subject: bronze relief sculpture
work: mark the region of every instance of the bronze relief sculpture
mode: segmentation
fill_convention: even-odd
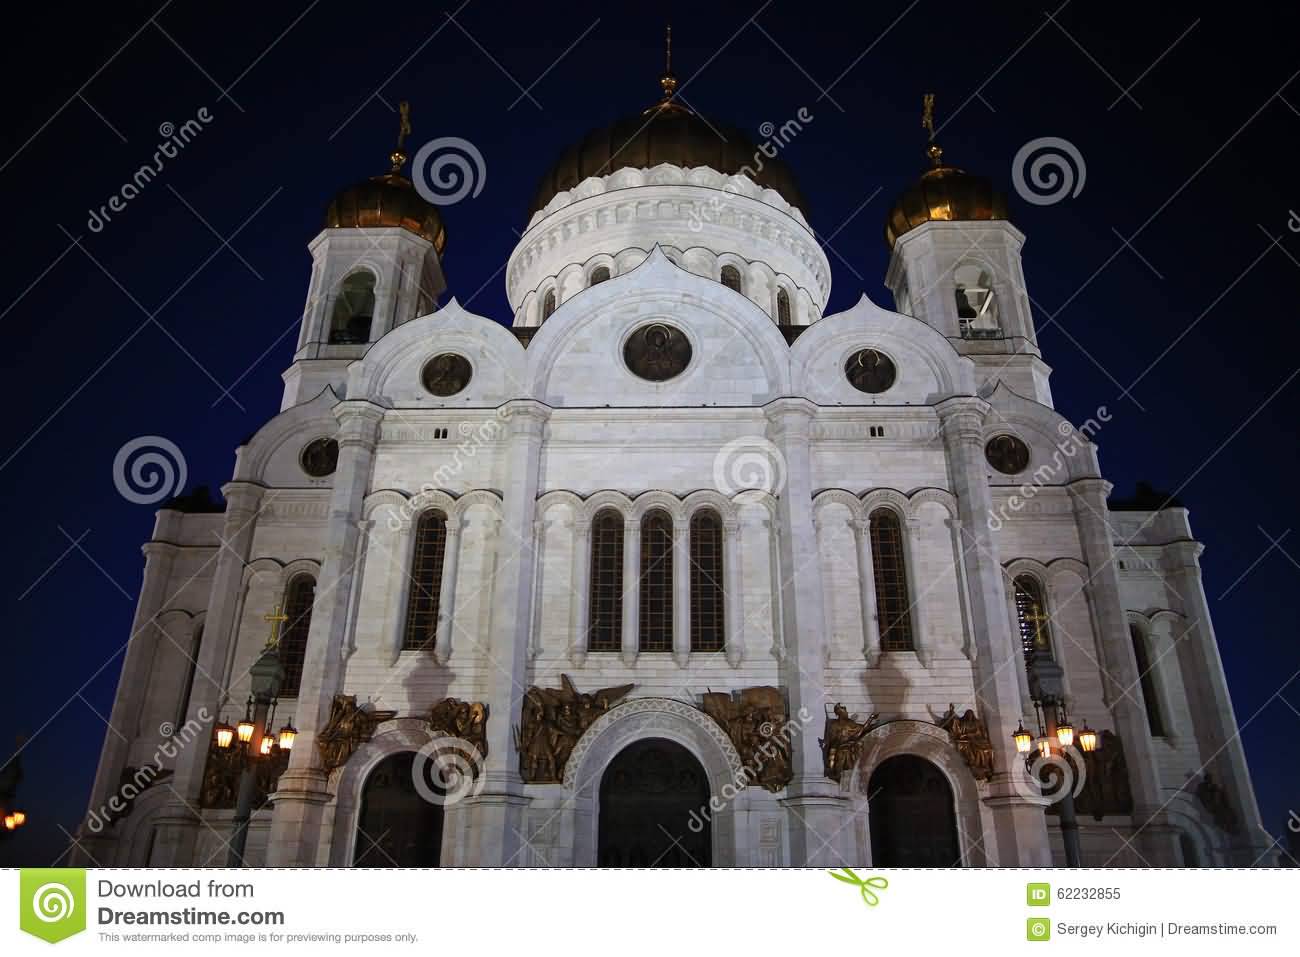
[[[522,705],[521,724],[514,729],[515,744],[520,758],[520,775],[526,783],[560,783],[568,759],[582,734],[602,715],[627,694],[634,686],[630,684],[599,690],[593,693],[579,693],[567,675],[561,674],[562,687],[557,689],[530,687],[525,693]]]
[[[437,702],[431,708],[428,719],[429,728],[432,735],[458,738],[473,746],[482,758],[486,758],[488,751],[486,727],[489,711],[487,704],[480,702],[467,702],[450,696]]]
[[[871,394],[881,393],[891,388],[896,379],[897,371],[893,361],[887,356],[874,349],[867,348],[860,350],[849,357],[844,368],[845,376],[853,387],[860,391]]]
[[[355,695],[334,695],[328,721],[317,737],[317,746],[324,770],[329,773],[345,764],[360,745],[370,740],[377,726],[397,716],[395,711],[377,710],[357,704]]]
[[[824,736],[818,740],[823,752],[824,772],[827,777],[838,782],[845,771],[851,771],[856,764],[861,754],[863,738],[878,725],[879,713],[872,713],[865,722],[859,721],[857,715],[850,715],[843,703],[837,703],[833,709],[833,714],[826,717]]]
[[[629,369],[636,375],[649,381],[658,382],[670,379],[684,371],[689,364],[692,354],[691,345],[685,334],[673,327],[662,323],[652,323],[635,330],[624,345],[624,360]]]
[[[780,791],[792,779],[791,745],[784,694],[778,687],[760,686],[733,692],[707,692],[702,697],[701,708],[722,727],[737,750],[749,780],[772,792]]]
[[[948,711],[934,722],[947,732],[955,748],[968,766],[977,780],[988,781],[994,775],[993,748],[985,722],[975,714],[972,709],[968,709],[961,715],[957,714],[954,706],[950,703]]]

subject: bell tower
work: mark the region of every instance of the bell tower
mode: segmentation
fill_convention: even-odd
[[[930,168],[894,201],[884,231],[892,252],[885,282],[893,293],[897,310],[926,322],[947,337],[958,351],[974,360],[981,386],[1001,380],[1016,392],[1051,407],[1050,369],[1040,355],[1022,268],[1021,251],[1025,236],[1009,222],[1006,201],[989,180],[943,162],[943,149],[935,142],[933,93],[924,96],[922,126],[928,131]]]
[[[409,104],[402,101],[397,146],[390,155],[390,171],[343,189],[329,202],[322,231],[309,243],[313,264],[294,362],[284,373],[285,387],[282,409],[310,400],[331,384],[341,396],[346,367],[388,331],[403,323],[433,311],[446,285],[440,260],[447,239],[438,208],[426,200],[402,171],[408,157],[403,146],[411,131]]]

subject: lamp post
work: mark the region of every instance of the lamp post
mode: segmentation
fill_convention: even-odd
[[[1056,752],[1067,762],[1076,739],[1076,732],[1066,713],[1063,688],[1063,671],[1050,656],[1036,652],[1030,659],[1028,670],[1030,694],[1035,706],[1039,734],[1037,740],[1021,725],[1012,736],[1017,750],[1023,755],[1031,769],[1037,760],[1050,758]],[[1059,811],[1059,820],[1067,866],[1081,867],[1081,855],[1072,781],[1063,781],[1062,792],[1056,803]],[[1086,752],[1095,751],[1098,735],[1085,724],[1077,733],[1079,747]],[[1067,773],[1063,767],[1056,772],[1063,776]]]
[[[14,807],[18,788],[23,776],[21,757],[21,747],[25,739],[20,735],[17,741],[19,750],[0,767],[0,835],[0,839],[8,837],[27,822],[25,812]]]
[[[227,867],[242,867],[253,801],[256,794],[258,762],[270,759],[279,750],[290,750],[297,732],[290,723],[279,731],[278,740],[270,733],[275,707],[284,677],[284,671],[279,652],[279,625],[288,619],[277,605],[274,613],[264,618],[271,623],[271,634],[259,657],[250,669],[251,689],[244,717],[234,728],[222,721],[214,729],[214,742],[219,749],[239,748],[241,768],[232,833],[227,860]]]

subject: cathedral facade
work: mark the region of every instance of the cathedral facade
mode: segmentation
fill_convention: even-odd
[[[575,143],[544,178],[525,231],[504,269],[512,321],[474,314],[444,295],[442,217],[405,176],[400,141],[390,172],[340,192],[313,242],[310,287],[280,411],[239,448],[222,506],[189,496],[157,512],[136,619],[80,845],[104,866],[225,865],[241,800],[251,810],[243,859],[267,866],[857,866],[1043,866],[1076,858],[1085,865],[1251,865],[1267,847],[1218,652],[1186,510],[1165,499],[1112,500],[1097,458],[1109,412],[1072,424],[1056,411],[1021,267],[1023,237],[991,181],[946,164],[933,144],[928,169],[894,204],[885,227],[894,310],[868,300],[827,315],[831,270],[791,171],[740,133],[718,131],[675,100],[671,74],[658,104]]]

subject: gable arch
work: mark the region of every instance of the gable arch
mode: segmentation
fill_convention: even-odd
[[[815,519],[821,510],[832,505],[841,505],[848,509],[850,514],[850,520],[860,520],[864,518],[866,513],[864,509],[862,500],[852,493],[844,489],[835,488],[824,490],[815,495],[813,501],[813,510]]]
[[[949,519],[955,520],[959,518],[956,497],[949,491],[935,487],[922,487],[911,492],[908,496],[911,516],[916,517],[921,507],[928,504],[936,504],[942,507],[947,513]]]
[[[598,512],[606,508],[612,508],[626,519],[631,517],[633,513],[633,501],[625,494],[615,490],[602,490],[592,494],[583,502],[579,520],[590,523]]]
[[[686,513],[681,500],[671,493],[659,490],[649,490],[639,494],[633,501],[631,517],[640,522],[650,511],[661,510],[667,513],[676,525],[685,521]]]
[[[717,512],[724,524],[737,522],[738,518],[738,510],[733,502],[719,492],[709,489],[700,489],[690,493],[682,500],[681,505],[683,513],[688,520],[698,511],[705,509],[712,509]]]
[[[900,491],[890,488],[876,488],[861,495],[862,513],[867,518],[878,508],[883,507],[888,508],[896,512],[899,520],[905,523],[910,516],[911,508],[909,498]]]

